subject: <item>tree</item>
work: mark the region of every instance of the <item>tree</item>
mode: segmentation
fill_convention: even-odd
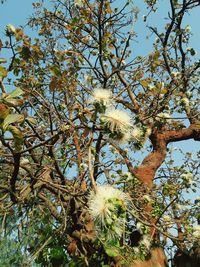
[[[0,188],[2,232],[1,240],[21,241],[21,252],[25,252],[18,264],[30,266],[34,262],[42,266],[166,266],[199,266],[199,241],[200,237],[199,214],[200,199],[194,196],[190,201],[191,193],[195,193],[199,184],[199,151],[194,156],[192,151],[185,153],[179,150],[182,163],[174,161],[175,150],[171,144],[192,139],[195,143],[200,140],[200,128],[198,104],[200,62],[197,58],[195,50],[190,45],[191,27],[184,25],[184,16],[200,5],[198,0],[170,0],[169,10],[166,11],[167,20],[163,33],[153,26],[146,26],[156,37],[151,53],[145,56],[134,55],[134,42],[138,38],[131,26],[137,20],[138,10],[129,0],[120,7],[117,1],[113,0],[54,0],[48,9],[44,7],[43,1],[34,2],[35,15],[29,19],[29,26],[39,32],[37,38],[28,37],[22,29],[7,24],[6,31],[7,39],[5,43],[0,42],[2,52],[6,49],[11,51],[12,57],[6,66],[6,59],[1,58],[0,75],[1,98],[0,103],[0,163],[1,173]],[[146,1],[148,16],[143,17],[147,23],[150,16],[157,11],[158,1]],[[14,90],[8,90],[10,84]]]

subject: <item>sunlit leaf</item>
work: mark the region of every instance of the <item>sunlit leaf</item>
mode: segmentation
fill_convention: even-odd
[[[7,130],[11,132],[13,136],[14,140],[15,151],[18,152],[20,152],[22,148],[23,142],[23,136],[22,132],[16,127],[14,126],[9,125],[11,126],[8,126]]]
[[[0,77],[6,77],[7,76],[7,72],[6,68],[5,68],[1,66],[0,67]]]
[[[110,246],[106,246],[104,247],[107,255],[111,257],[117,257],[119,255],[119,251],[116,247]]]
[[[4,58],[0,58],[0,63],[6,63],[8,61]]]
[[[51,67],[51,71],[53,75],[58,76],[62,73],[61,72],[59,66],[54,65],[54,66]]]
[[[28,117],[25,119],[33,124],[37,124],[37,120],[33,117]]]
[[[13,123],[20,123],[24,121],[24,115],[22,114],[9,114],[5,119],[3,123],[3,129],[6,130],[9,125]]]
[[[19,106],[23,104],[23,99],[9,98],[6,97],[4,100],[5,103],[10,104],[10,105],[15,107]]]
[[[6,97],[6,99],[18,97],[22,95],[23,95],[24,92],[19,88],[16,88],[13,92]]]

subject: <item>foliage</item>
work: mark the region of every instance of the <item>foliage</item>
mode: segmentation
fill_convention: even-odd
[[[159,15],[159,5],[161,1],[145,1],[147,14],[144,18],[145,27],[157,38],[152,43],[152,51],[146,55],[137,55],[134,45],[137,40],[137,34],[132,26],[139,20],[138,10],[131,1],[121,4],[114,0],[53,0],[47,9],[42,1],[34,1],[35,14],[28,22],[30,27],[38,32],[37,38],[29,37],[21,28],[8,24],[5,30],[6,42],[0,41],[0,49],[3,54],[5,49],[11,52],[11,59],[0,58],[0,87],[2,93],[0,99],[0,215],[2,223],[2,265],[31,266],[36,263],[40,266],[113,266],[153,266],[157,262],[163,267],[167,265],[164,252],[170,257],[174,257],[172,266],[184,266],[179,263],[187,256],[190,266],[197,266],[199,261],[200,220],[199,215],[200,200],[197,196],[199,184],[199,164],[200,152],[185,152],[185,148],[175,148],[171,143],[189,140],[197,143],[200,139],[199,102],[199,60],[190,42],[191,28],[184,25],[184,16],[200,6],[199,1],[193,0],[180,1],[172,0],[166,13],[166,25],[160,30],[149,24],[151,16]],[[100,187],[108,191],[100,191]],[[9,253],[6,245],[10,246]]]

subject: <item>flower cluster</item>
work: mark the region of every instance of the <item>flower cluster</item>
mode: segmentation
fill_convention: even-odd
[[[157,114],[157,116],[158,120],[163,119],[170,119],[171,117],[171,115],[170,114],[166,112],[164,112]]]
[[[114,103],[113,96],[111,90],[103,88],[96,88],[93,92],[92,96],[89,102],[95,105],[97,112],[101,113],[100,120],[102,125],[108,136],[119,144],[128,143],[126,142],[132,141],[141,143],[141,147],[146,140],[150,133],[148,128],[142,127],[133,127],[130,114],[124,110],[114,108]]]
[[[10,36],[14,35],[16,31],[15,27],[11,24],[7,24],[9,25],[6,25],[5,32],[6,30],[6,35],[9,36]]]
[[[193,227],[193,231],[194,229],[193,234],[194,239],[199,240],[200,240],[200,225],[197,225]]]
[[[186,107],[189,107],[190,103],[190,101],[187,97],[183,97],[180,102],[180,104],[181,104]]]
[[[131,126],[131,119],[128,113],[124,111],[116,109],[111,109],[106,112],[105,115],[101,116],[103,117],[103,120],[107,126],[109,126],[110,131],[112,132],[127,133],[127,131]]]
[[[151,129],[146,127],[143,125],[139,126],[141,127],[136,127],[132,130],[131,135],[131,136],[130,140],[134,142],[134,148],[137,150],[142,148],[147,140],[147,139],[150,135],[151,133]]]
[[[94,222],[94,225],[96,230],[100,236],[103,235],[104,237],[115,238],[119,238],[123,234],[126,220],[126,212],[128,208],[129,198],[125,193],[120,190],[109,185],[102,185],[96,187],[96,192],[92,191],[89,196],[88,203],[89,208],[89,212]]]
[[[83,7],[84,5],[84,1],[82,0],[74,0],[74,3],[76,7]]]
[[[185,27],[185,32],[190,33],[191,33],[192,28],[190,27],[192,26],[188,25]]]
[[[131,133],[132,134],[132,138],[138,141],[140,140],[143,135],[143,132],[141,128],[135,127]]]
[[[131,127],[132,127],[130,115],[125,111],[123,110],[116,109],[112,107],[112,103],[114,103],[113,98],[113,96],[111,90],[103,88],[96,88],[93,92],[90,102],[94,104],[101,115],[100,120],[103,126],[107,131],[109,133],[109,137],[119,142],[120,143],[124,143],[128,141],[129,141],[131,135],[130,132]]]
[[[185,173],[181,175],[182,180],[186,187],[191,187],[194,183],[193,178],[193,174],[189,172]]]
[[[107,130],[110,132],[109,137],[115,140],[119,143],[125,143],[129,141],[131,137],[131,127],[132,129],[131,119],[130,115],[126,112],[122,110],[114,109],[114,108],[106,111],[106,113],[101,117],[101,121]]]
[[[93,91],[92,100],[91,98],[91,103],[95,104],[99,103],[97,104],[104,104],[102,105],[107,106],[111,104],[112,96],[112,92],[110,90],[102,88],[97,88]]]
[[[140,246],[144,247],[147,251],[150,249],[151,245],[150,238],[146,235],[145,234],[140,242]]]
[[[171,217],[172,216],[167,215],[163,215],[162,218],[163,222],[165,227],[168,228],[173,226],[173,221]]]
[[[136,257],[137,258],[142,256],[145,257],[149,254],[149,251],[151,247],[151,239],[146,226],[140,222],[139,221],[136,225],[137,230],[135,231],[140,233],[140,239],[138,243],[134,245],[134,253]]]

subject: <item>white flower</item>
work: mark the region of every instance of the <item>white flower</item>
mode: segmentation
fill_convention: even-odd
[[[116,109],[111,109],[106,112],[105,115],[102,116],[103,120],[107,126],[109,126],[111,132],[115,132],[125,133],[123,134],[127,133],[127,131],[131,126],[131,119],[128,113],[124,111]]]
[[[130,149],[126,148],[123,150],[127,153],[130,151],[128,150]]]
[[[171,75],[176,78],[179,78],[181,76],[181,72],[171,72]]]
[[[74,0],[74,2],[75,6],[79,7],[83,7],[84,5],[84,1],[82,0]]]
[[[193,183],[193,174],[189,172],[188,173],[182,174],[181,177],[187,184],[192,185]]]
[[[200,239],[200,225],[197,225],[193,227],[193,231],[194,229],[193,234],[194,238]]]
[[[190,33],[191,31],[191,26],[189,25],[188,24],[185,28],[185,32]]]
[[[80,166],[80,168],[84,171],[88,169],[88,165],[84,163],[81,163]]]
[[[126,61],[124,60],[122,60],[121,63],[122,66],[125,66],[126,65]]]
[[[185,205],[177,204],[175,206],[177,210],[183,210],[187,207]]]
[[[109,89],[97,88],[93,91],[93,96],[91,100],[91,103],[101,103],[106,106],[110,104],[112,99],[112,93]]]
[[[137,222],[136,226],[137,230],[141,233],[143,233],[144,228],[145,228],[144,224],[140,223],[142,222]]]
[[[190,102],[188,98],[187,97],[183,97],[181,100],[181,101],[187,108],[189,106]]]
[[[149,195],[144,195],[143,198],[145,201],[149,202],[153,201],[152,200]]]
[[[162,113],[157,114],[155,119],[157,120],[155,121],[158,121],[162,123],[168,121],[166,122],[171,123],[171,115],[169,113],[165,112],[160,112]]]
[[[143,135],[144,133],[143,132],[140,128],[136,127],[132,130],[131,134],[133,139],[140,140],[140,139]]]
[[[186,94],[188,98],[192,97],[192,92],[188,92],[190,91],[186,92]]]
[[[162,218],[165,222],[171,222],[172,218],[168,215],[163,215]]]
[[[96,194],[93,190],[89,195],[88,202],[89,212],[94,222],[96,230],[100,232],[102,228],[105,228],[108,233],[119,236],[123,233],[125,224],[125,216],[129,201],[129,197],[125,193],[120,190],[109,185],[102,185],[96,187]]]
[[[136,129],[135,127],[131,133],[131,141],[136,141],[140,143],[138,144],[142,147],[144,145],[151,133],[151,129],[149,128],[139,128],[137,127]]]
[[[173,222],[171,217],[168,215],[163,215],[162,218],[165,224],[164,226],[168,227],[172,227],[173,226]]]
[[[126,181],[132,180],[133,178],[132,174],[129,172],[124,172],[123,174],[122,172],[122,177],[123,175],[126,179]]]
[[[139,254],[140,251],[138,247],[134,247],[133,250],[134,250],[134,254]]]
[[[14,35],[16,31],[15,27],[11,24],[7,24],[9,25],[6,25],[6,34],[9,36]]]
[[[166,112],[162,112],[162,113],[157,114],[157,117],[160,119],[170,119],[171,118],[170,114]]]
[[[128,132],[125,132],[120,135],[115,137],[114,140],[119,144],[124,144],[130,141],[131,137],[131,135],[130,131],[126,131]]]
[[[145,134],[145,136],[146,140],[151,134],[152,133],[152,129],[151,128],[147,128]]]
[[[140,245],[144,245],[147,250],[149,250],[151,245],[151,244],[150,240],[148,236],[144,235],[142,240],[140,241]]]

